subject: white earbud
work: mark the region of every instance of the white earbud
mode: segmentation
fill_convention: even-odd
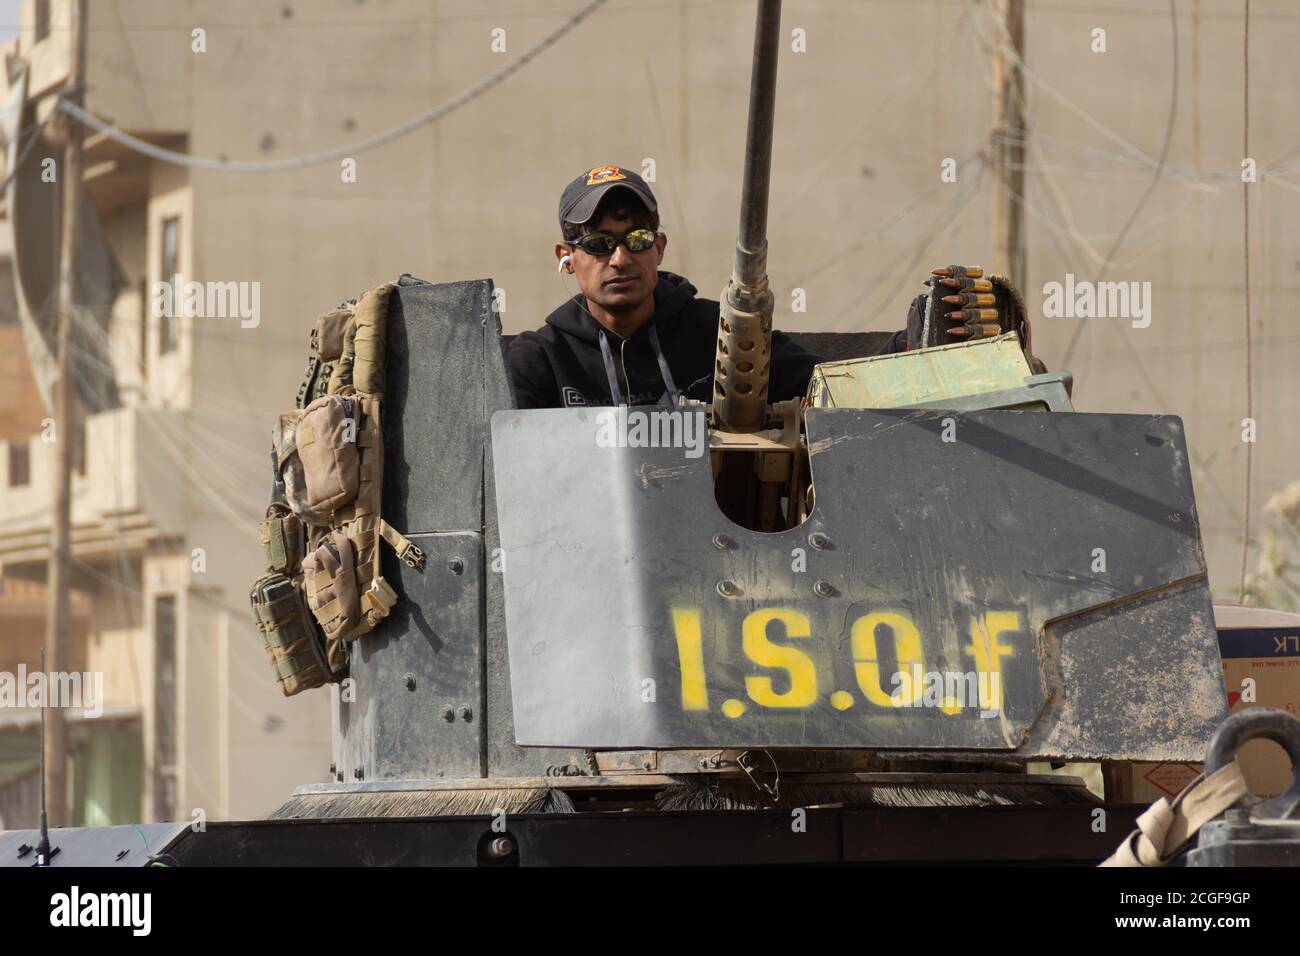
[[[559,261],[557,272],[564,272],[570,261],[570,255],[563,255]]]

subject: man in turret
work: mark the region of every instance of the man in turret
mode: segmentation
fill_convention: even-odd
[[[508,356],[518,408],[663,404],[674,404],[679,396],[710,402],[718,328],[719,302],[696,297],[696,288],[685,278],[660,269],[668,239],[660,228],[657,200],[643,178],[624,167],[600,166],[583,173],[564,188],[559,207],[561,238],[553,247],[560,272],[575,275],[580,292],[552,312],[541,329],[516,336]],[[927,282],[943,293],[932,305],[928,293],[912,301],[907,328],[891,334],[877,354],[998,334],[1009,323],[999,323],[999,314],[1018,310],[1017,325],[1027,328],[1017,294],[1003,295],[976,269],[945,267],[933,271]],[[797,346],[784,332],[772,331],[768,402],[780,402],[805,395],[813,369],[822,359]]]

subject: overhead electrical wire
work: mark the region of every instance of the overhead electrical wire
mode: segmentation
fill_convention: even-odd
[[[1042,178],[1052,192],[1067,226],[1066,234],[1095,263],[1103,261],[1072,222],[1069,206],[1054,179],[1046,170],[1044,163],[1028,167],[1042,173]],[[1236,503],[1221,486],[1209,468],[1207,461],[1193,449],[1189,449],[1190,460],[1194,470],[1220,497],[1229,515],[1235,518],[1238,514]],[[1133,362],[1139,375],[1158,405],[1164,406],[1168,404],[1128,337],[1120,336],[1119,340],[1125,352]],[[1033,82],[1048,89],[1056,100],[1064,103],[1078,115],[1086,115],[1083,110],[1052,89],[1033,72],[1010,44],[1000,40],[995,40],[1005,54],[1015,59]],[[1186,183],[1189,187],[1216,193],[1227,186],[1227,182],[1213,185],[1204,182],[1204,178],[1229,178],[1230,174],[1204,174],[1194,173],[1179,178],[1195,181]],[[1037,135],[1030,137],[1027,130],[1021,130],[1024,140],[1036,156],[1041,156],[1039,141],[1045,138]],[[1159,168],[1159,163],[1133,147],[1128,151],[1139,156],[1137,163],[1150,168]],[[1106,129],[1094,118],[1089,125],[1105,130],[1114,141],[1125,142],[1118,134]],[[979,25],[978,18],[973,18],[975,27],[987,46],[990,41]],[[1034,208],[1024,196],[1013,195],[1014,199],[1030,209]],[[1050,228],[1048,235],[1055,245],[1057,234]],[[1072,148],[1083,150],[1094,150],[1084,144]],[[1123,157],[1111,156],[1115,161],[1123,161]],[[1058,246],[1058,253],[1068,260],[1061,250]],[[1250,541],[1248,531],[1244,540]],[[1166,173],[1171,172],[1166,164]]]
[[[1130,229],[1141,213],[1162,177],[1171,145],[1173,132],[1176,122],[1179,82],[1179,48],[1176,0],[1169,0],[1172,52],[1171,81],[1171,95],[1164,137],[1157,165],[1149,185],[1137,202],[1112,246],[1097,274],[1096,282],[1101,282],[1105,276]],[[1090,316],[1085,316],[1080,319],[1068,344],[1061,364],[1067,367]]]

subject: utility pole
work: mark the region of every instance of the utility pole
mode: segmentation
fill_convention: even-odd
[[[77,225],[82,193],[84,131],[80,123],[65,113],[61,119],[63,137],[62,192],[57,328],[58,372],[54,402],[58,465],[51,520],[50,554],[47,569],[47,615],[45,641],[47,674],[57,674],[67,670],[69,662],[71,544],[70,539],[71,482],[73,444],[78,440],[77,413],[73,382],[73,316],[78,292],[76,280]],[[50,693],[55,682],[47,681],[46,711],[47,725],[44,753],[49,818],[55,826],[69,826],[67,782],[67,730],[63,706],[51,707]],[[72,43],[67,96],[81,106],[84,102],[87,0],[75,0],[70,5],[70,35]]]
[[[994,51],[994,85],[992,163],[994,186],[994,272],[1005,271],[1017,288],[1025,289],[1027,270],[1023,225],[1024,169],[1026,129],[1025,118],[1025,76],[1020,64],[1024,55],[1024,0],[995,0],[994,9],[999,19],[998,34],[1001,41]],[[1003,43],[1010,46],[1015,55],[1004,48]]]

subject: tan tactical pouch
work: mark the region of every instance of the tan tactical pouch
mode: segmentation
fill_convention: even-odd
[[[344,331],[342,353],[335,363],[330,378],[328,390],[331,394],[342,393],[349,385],[361,394],[381,398],[385,390],[386,346],[386,320],[392,292],[396,287],[396,283],[385,283],[362,294]]]
[[[392,292],[396,287],[394,283],[387,283],[364,293],[358,302],[354,316],[355,332],[353,347],[352,385],[360,393],[381,398],[386,389],[385,373],[386,365],[386,319]]]
[[[353,543],[342,531],[332,531],[303,561],[303,586],[308,606],[329,640],[347,639],[355,629],[360,617],[360,601],[358,591],[358,580]]]
[[[281,413],[273,438],[276,462],[288,507],[308,525],[333,526],[337,511],[354,500],[361,484],[361,454],[358,446],[361,428],[359,401],[355,397],[327,395],[313,402],[304,410]]]
[[[360,480],[360,460],[357,437],[360,426],[357,399],[327,394],[302,411],[295,428],[295,447],[302,471],[305,496],[303,506],[305,511],[317,514],[332,514],[351,502],[357,496]]]
[[[259,578],[251,590],[250,599],[257,627],[270,663],[285,696],[290,696],[331,682],[334,674],[322,637],[306,607],[302,591],[282,572],[274,571]]]
[[[346,303],[338,308],[322,314],[317,318],[310,334],[308,364],[296,396],[296,407],[301,410],[328,392],[328,386],[336,364],[342,356],[346,330],[355,309],[354,304]]]
[[[336,362],[343,354],[345,330],[353,314],[353,307],[334,309],[319,316],[316,321],[314,341],[316,354],[320,361],[328,363]]]

